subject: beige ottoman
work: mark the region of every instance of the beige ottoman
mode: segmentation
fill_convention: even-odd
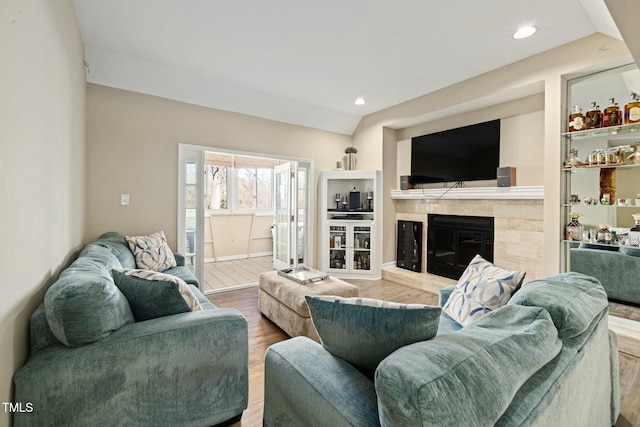
[[[321,281],[303,285],[290,280],[277,274],[277,271],[261,273],[259,280],[258,305],[261,313],[272,321],[290,336],[306,336],[319,342],[316,330],[312,323],[308,307],[305,300],[305,295],[334,295],[344,297],[356,297],[360,294],[358,287],[331,276]]]

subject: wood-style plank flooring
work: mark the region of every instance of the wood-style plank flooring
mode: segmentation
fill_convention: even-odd
[[[235,307],[248,319],[249,331],[249,403],[240,421],[230,425],[234,427],[256,427],[262,425],[262,418],[264,387],[264,353],[270,345],[288,338],[286,334],[259,312],[257,301],[257,287],[209,295],[207,296],[218,307]],[[640,427],[640,341],[622,336],[618,336],[620,369],[621,413],[615,427]],[[422,303],[432,305],[438,305],[437,295],[415,288],[408,287],[384,280],[369,281],[365,280],[348,280],[360,288],[360,296],[407,303]]]

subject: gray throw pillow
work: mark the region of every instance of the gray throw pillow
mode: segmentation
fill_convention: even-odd
[[[185,312],[202,310],[201,305],[187,284],[180,278],[170,275],[146,270],[134,269],[114,269],[111,273],[116,285],[128,300],[131,310],[136,321],[142,321]]]
[[[334,296],[305,296],[314,325],[325,349],[334,355],[346,360],[366,375],[372,377],[379,363],[390,354],[401,347],[417,342],[432,339],[437,333],[441,308],[419,304],[401,304],[366,298],[345,298]]]

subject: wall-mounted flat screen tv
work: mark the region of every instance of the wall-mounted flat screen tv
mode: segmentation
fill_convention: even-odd
[[[411,175],[410,180],[412,184],[488,180],[496,179],[496,172],[499,165],[500,143],[500,119],[430,134],[412,138],[411,149]]]

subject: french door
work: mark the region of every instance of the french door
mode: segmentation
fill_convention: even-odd
[[[178,237],[178,251],[186,256],[186,262],[194,266],[194,273],[199,282],[204,284],[204,241],[203,237],[204,224],[204,151],[179,144],[179,173],[178,177],[179,193],[178,225],[177,229]]]
[[[308,228],[313,222],[313,190],[310,184],[310,177],[313,177],[313,161],[305,159],[294,161],[290,159],[281,159],[287,162],[274,168],[273,191],[274,226],[273,231],[273,268],[280,269],[299,264],[312,262],[313,252],[313,230]],[[194,272],[199,282],[204,284],[205,225],[205,178],[204,173],[205,151],[223,151],[231,154],[235,152],[179,143],[178,208],[177,234],[178,238],[178,251],[186,255],[186,263],[193,266]],[[260,154],[243,152],[238,155],[253,155],[261,157],[278,158]]]
[[[310,204],[308,186],[309,169],[295,161],[291,161],[274,167],[274,191],[275,201],[274,224],[274,242],[273,265],[276,270],[296,266],[307,262],[308,254],[308,236],[309,212],[307,208]]]

